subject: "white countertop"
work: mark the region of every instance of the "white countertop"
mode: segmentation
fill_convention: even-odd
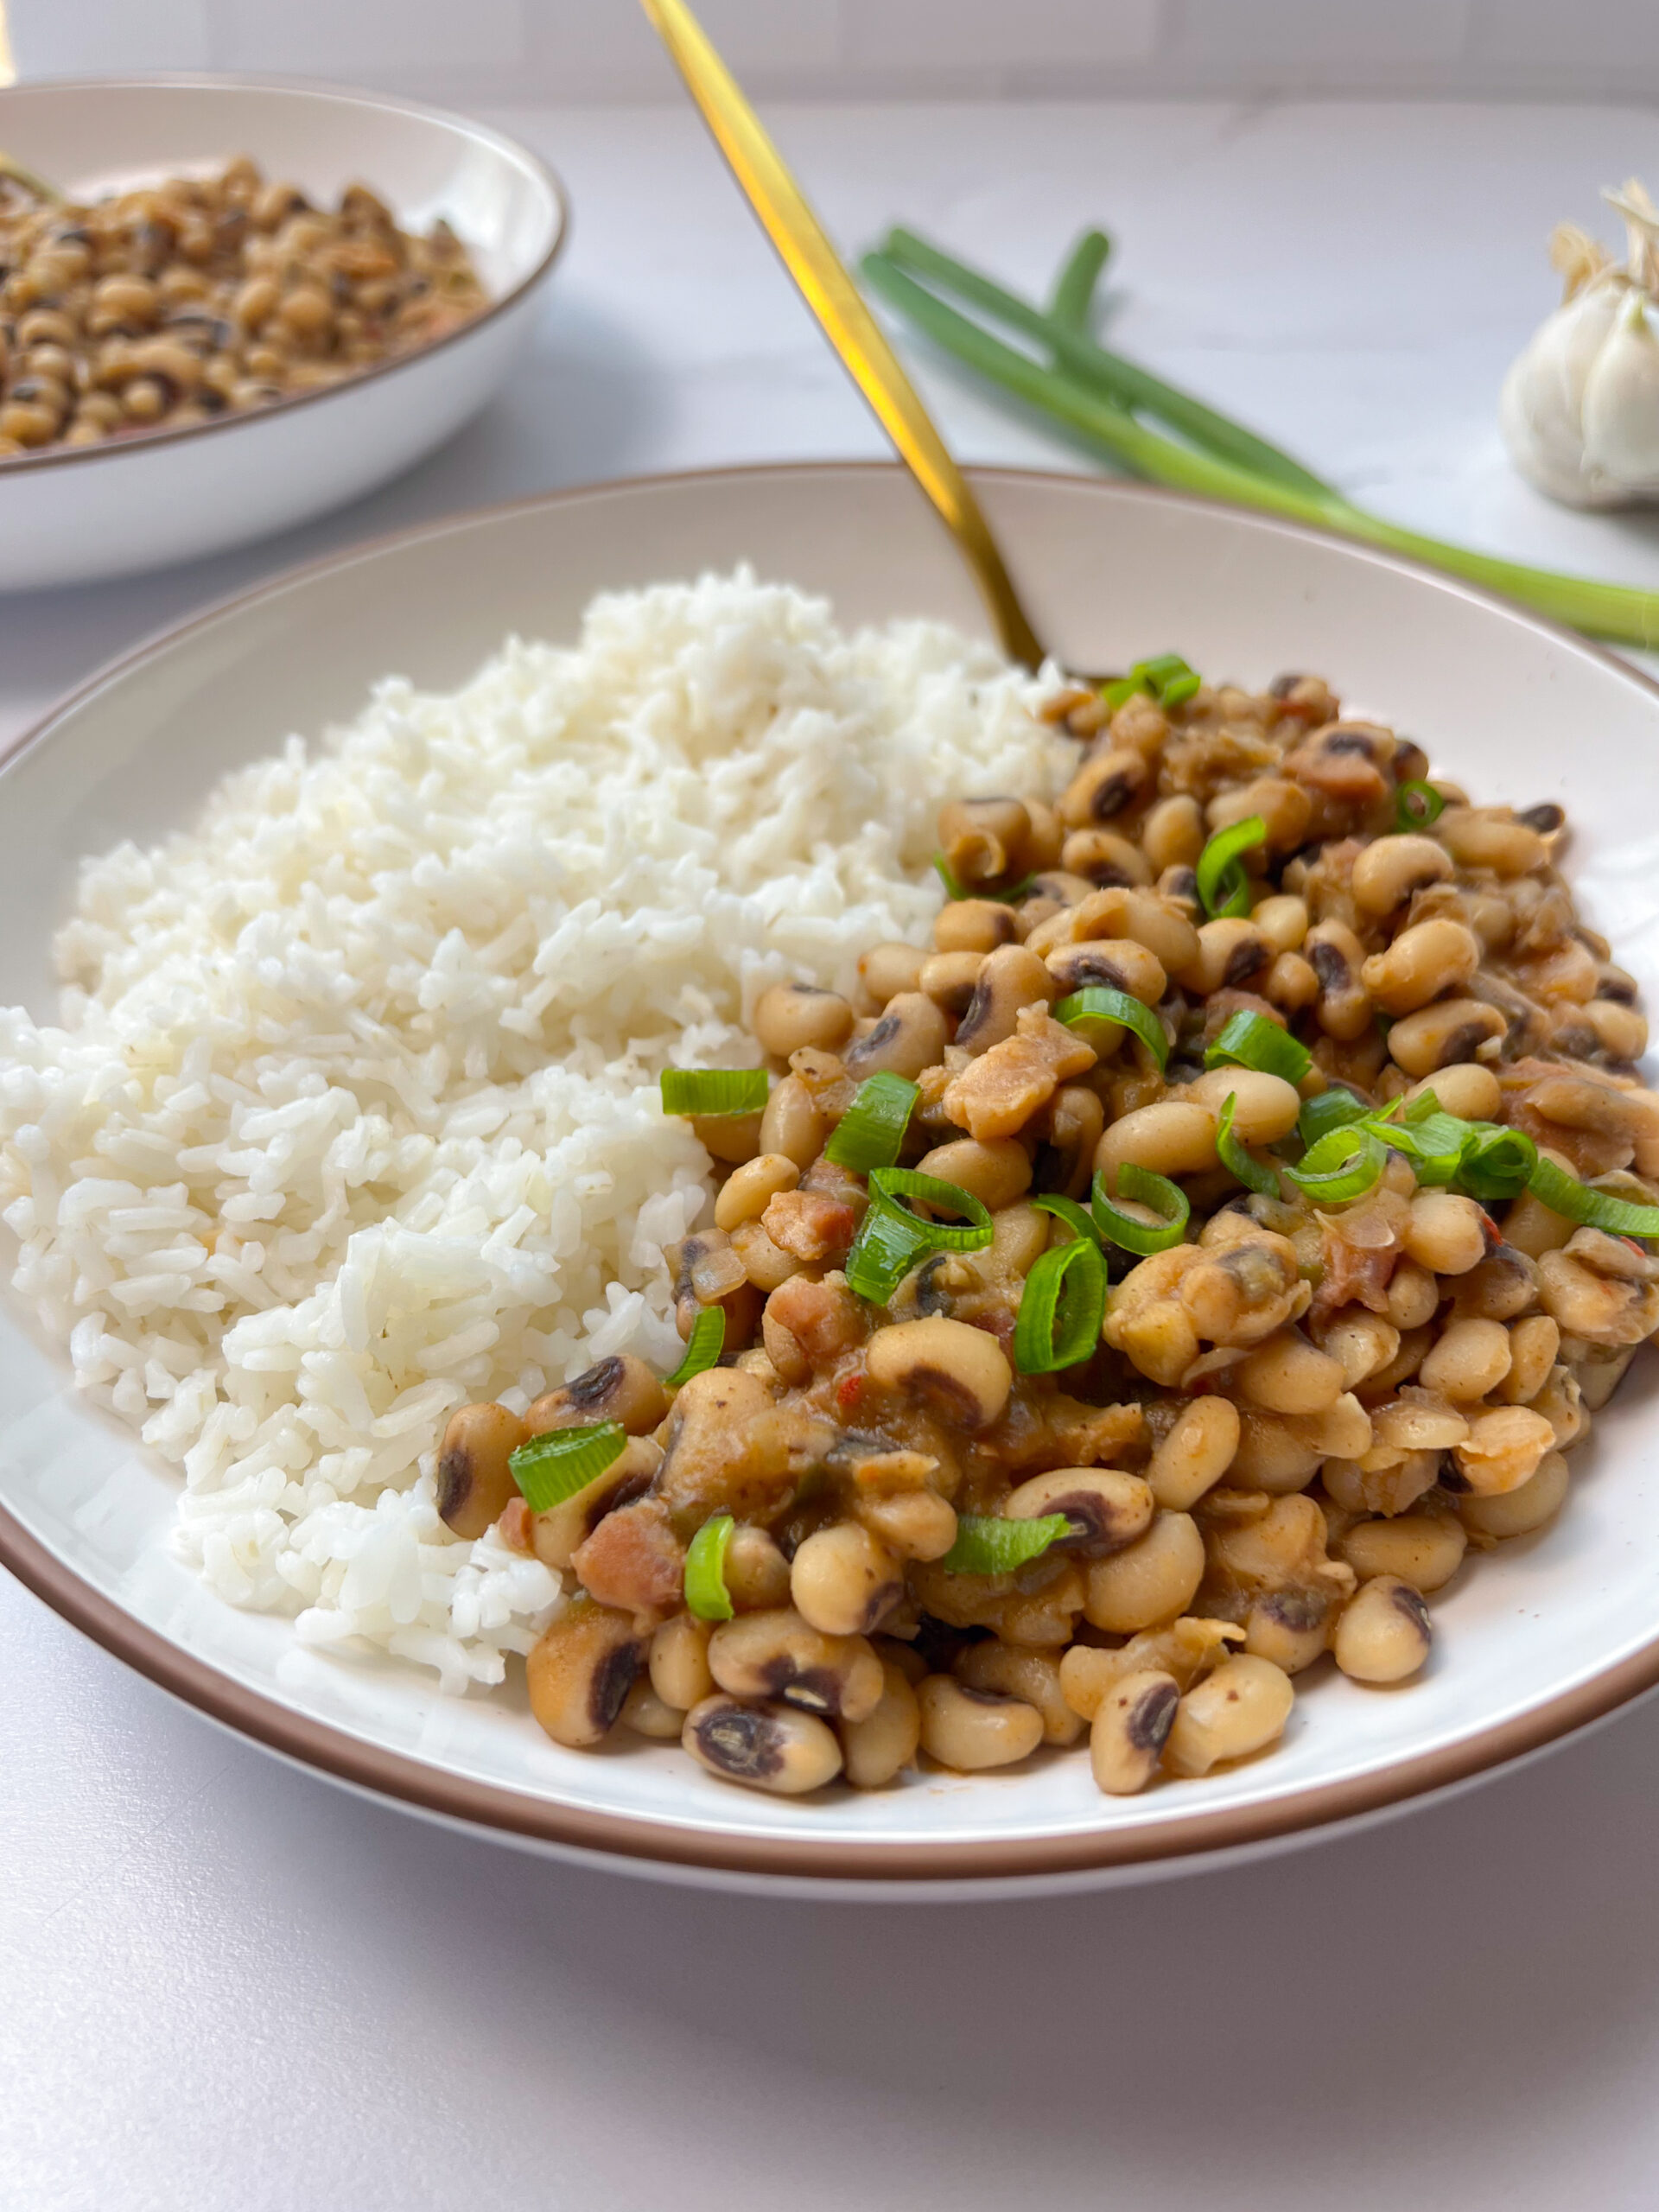
[[[998,2212],[1017,2201],[1294,2212],[1648,2208],[1659,2167],[1659,1923],[1652,1870],[1659,1701],[1451,1803],[1248,1869],[1067,1902],[910,1910],[749,1902],[576,1872],[434,1829],[288,1770],[172,1704],[0,1579],[0,2207],[125,2212],[422,2212],[424,2207],[717,2208]],[[1553,295],[1542,239],[1560,215],[1593,221],[1597,186],[1659,164],[1659,118],[1627,110],[1328,106],[793,109],[775,119],[825,218],[849,246],[906,219],[1035,291],[1087,219],[1121,237],[1119,340],[1402,519],[1516,555],[1659,586],[1656,523],[1565,516],[1510,474],[1492,423],[1506,361]],[[535,140],[566,175],[576,220],[534,358],[505,399],[422,469],[337,518],[259,549],[135,582],[0,602],[0,742],[100,661],[213,599],[303,557],[437,513],[569,482],[727,461],[879,453],[880,438],[791,296],[694,123],[681,112],[590,110],[496,118]],[[1065,465],[1057,448],[941,376],[928,387],[964,457]]]

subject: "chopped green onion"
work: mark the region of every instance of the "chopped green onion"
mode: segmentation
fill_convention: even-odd
[[[1315,1203],[1338,1204],[1361,1196],[1373,1187],[1387,1165],[1384,1141],[1367,1125],[1351,1123],[1328,1131],[1305,1154],[1301,1161],[1284,1172]]]
[[[1253,815],[1217,833],[1207,842],[1195,866],[1198,895],[1206,913],[1212,917],[1238,917],[1249,912],[1249,888],[1239,855],[1266,842],[1268,827],[1262,817]]]
[[[965,886],[956,874],[944,854],[941,852],[934,855],[932,864],[941,880],[948,899],[954,901],[981,898],[1009,904],[1017,903],[1027,895],[1034,880],[1029,874],[1015,884],[999,889],[982,886],[971,887]]]
[[[1011,1573],[1038,1557],[1057,1541],[1073,1533],[1071,1520],[1062,1513],[1022,1520],[965,1515],[958,1517],[957,1538],[942,1562],[945,1573],[985,1576]]]
[[[1195,695],[1202,682],[1180,654],[1168,653],[1135,664],[1127,675],[1102,686],[1100,697],[1114,712],[1138,693],[1150,696],[1162,707],[1178,704]]]
[[[1543,1205],[1569,1219],[1612,1235],[1646,1238],[1659,1237],[1659,1206],[1639,1205],[1611,1192],[1592,1189],[1547,1159],[1538,1158],[1531,1171],[1527,1188]]]
[[[946,856],[942,851],[934,855],[932,864],[944,887],[947,899],[954,901],[967,899],[973,895],[957,875]]]
[[[1294,1084],[1301,1083],[1312,1067],[1312,1055],[1306,1047],[1269,1018],[1246,1009],[1232,1014],[1205,1054],[1207,1070],[1231,1065],[1275,1075]]]
[[[1255,1192],[1277,1197],[1281,1187],[1274,1170],[1255,1158],[1234,1134],[1233,1124],[1236,1103],[1236,1094],[1230,1093],[1224,1103],[1217,1122],[1217,1150],[1222,1162],[1238,1181]]]
[[[1407,832],[1421,830],[1433,823],[1443,811],[1446,803],[1443,795],[1427,781],[1414,779],[1400,785],[1396,796],[1395,820],[1397,830]]]
[[[1043,1252],[1027,1274],[1021,1295],[1014,1338],[1014,1364],[1022,1374],[1051,1373],[1076,1365],[1090,1356],[1098,1343],[1106,1305],[1107,1272],[1103,1254],[1092,1238],[1078,1237]]]
[[[1160,702],[1166,712],[1174,707],[1185,703],[1197,694],[1201,688],[1203,679],[1194,672],[1189,671],[1164,686]]]
[[[622,1423],[613,1421],[594,1425],[553,1429],[533,1438],[510,1455],[509,1468],[521,1493],[533,1511],[544,1511],[583,1491],[619,1457],[627,1440]]]
[[[1118,1195],[1144,1205],[1163,1218],[1153,1224],[1122,1211],[1109,1195],[1103,1172],[1096,1171],[1090,1210],[1101,1237],[1143,1257],[1168,1249],[1181,1242],[1191,1214],[1190,1202],[1177,1185],[1166,1177],[1128,1161],[1118,1169]]]
[[[896,1162],[919,1090],[915,1083],[885,1069],[861,1082],[850,1106],[823,1147],[826,1159],[854,1173],[863,1173]]]
[[[1054,1009],[1054,1018],[1065,1026],[1075,1027],[1095,1022],[1109,1022],[1131,1030],[1149,1052],[1161,1074],[1167,1062],[1169,1046],[1166,1033],[1155,1011],[1126,992],[1102,985],[1089,985],[1062,998]],[[1116,1040],[1102,1039],[1095,1048],[1103,1057]]]
[[[1392,1122],[1378,1116],[1367,1123],[1388,1146],[1409,1158],[1419,1184],[1444,1187],[1457,1179],[1465,1162],[1471,1124],[1436,1108],[1424,1114]]]
[[[734,1516],[722,1513],[704,1522],[695,1534],[687,1550],[684,1567],[684,1593],[687,1608],[696,1618],[722,1622],[734,1617],[734,1608],[724,1579],[724,1561],[734,1525]]]
[[[1138,671],[1132,671],[1128,675],[1111,681],[1102,687],[1100,696],[1103,702],[1114,712],[1137,694],[1149,694],[1151,687]]]
[[[1030,1200],[1035,1209],[1049,1213],[1065,1224],[1073,1235],[1099,1243],[1099,1233],[1089,1211],[1076,1201],[1059,1194],[1045,1193]]]
[[[663,1111],[675,1116],[715,1116],[747,1115],[765,1109],[769,1096],[769,1078],[765,1069],[734,1070],[664,1070],[659,1077]]]
[[[1489,1122],[1468,1123],[1457,1175],[1465,1190],[1485,1204],[1513,1199],[1529,1186],[1538,1161],[1536,1145],[1526,1133]]]
[[[935,1249],[966,1251],[982,1248],[992,1243],[995,1233],[990,1214],[982,1202],[957,1184],[916,1171],[890,1166],[874,1170],[868,1179],[875,1207],[899,1219],[919,1236],[922,1243]],[[944,1224],[918,1217],[899,1200],[912,1198],[931,1206],[968,1217],[964,1222]]]
[[[1299,1114],[1298,1132],[1304,1146],[1310,1148],[1331,1130],[1367,1118],[1371,1109],[1351,1091],[1338,1084],[1333,1084],[1324,1092],[1304,1102]]]
[[[694,1321],[682,1362],[672,1373],[662,1378],[666,1388],[679,1388],[691,1377],[716,1365],[723,1351],[727,1321],[724,1306],[715,1305],[702,1308]]]
[[[872,1204],[868,1209],[847,1259],[844,1272],[849,1287],[860,1297],[877,1306],[887,1306],[904,1276],[931,1247],[919,1223],[913,1223],[909,1217]]]

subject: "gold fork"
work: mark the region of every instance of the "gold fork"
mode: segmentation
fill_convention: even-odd
[[[1010,658],[1036,670],[1045,657],[981,507],[846,269],[770,137],[684,0],[642,0],[646,13],[675,60],[721,153],[805,302],[964,556],[981,589],[1002,646]]]

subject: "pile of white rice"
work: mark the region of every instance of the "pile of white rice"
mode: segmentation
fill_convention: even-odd
[[[662,1067],[752,1062],[742,1018],[767,982],[793,975],[846,988],[869,943],[924,934],[939,899],[928,865],[942,797],[1054,789],[1066,749],[1028,714],[1034,687],[985,649],[921,622],[843,636],[825,604],[742,574],[596,600],[575,649],[514,641],[453,697],[387,679],[354,725],[226,778],[191,829],[148,853],[128,843],[85,868],[76,916],[60,934],[60,1027],[0,1010],[0,1205],[19,1245],[15,1284],[69,1349],[79,1384],[183,1470],[177,1545],[226,1600],[289,1614],[309,1644],[385,1649],[436,1669],[446,1688],[498,1681],[560,1603],[554,1575],[490,1541],[457,1541],[435,1517],[432,1471],[447,1415],[463,1401],[498,1395],[517,1408],[601,1357],[627,1349],[667,1368],[679,1357],[661,1255],[706,1204],[708,1158],[686,1126],[661,1116],[655,1080]]]

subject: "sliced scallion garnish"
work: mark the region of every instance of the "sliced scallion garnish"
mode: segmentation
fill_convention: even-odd
[[[1539,1157],[1533,1166],[1527,1186],[1541,1205],[1568,1219],[1614,1235],[1646,1238],[1659,1237],[1659,1206],[1639,1205],[1610,1192],[1594,1190],[1548,1160]]]
[[[824,1147],[825,1158],[853,1173],[867,1174],[875,1168],[890,1166],[897,1161],[912,1109],[920,1094],[917,1084],[885,1069],[862,1081],[849,1107]]]
[[[1202,686],[1202,677],[1189,670],[1185,674],[1177,677],[1165,686],[1160,696],[1160,702],[1166,711],[1185,702],[1196,695]]]
[[[515,1483],[532,1510],[540,1512],[563,1503],[586,1488],[619,1457],[627,1440],[622,1423],[612,1421],[591,1426],[566,1427],[543,1432],[512,1452],[508,1464]]]
[[[901,1280],[931,1247],[920,1224],[906,1216],[874,1205],[868,1207],[847,1258],[844,1271],[849,1287],[860,1297],[877,1306],[887,1306]]]
[[[1342,1085],[1333,1084],[1328,1090],[1304,1102],[1299,1114],[1298,1132],[1304,1147],[1310,1147],[1331,1130],[1366,1118],[1372,1109]]]
[[[902,1222],[933,1249],[963,1251],[982,1249],[992,1243],[995,1232],[989,1211],[980,1200],[959,1185],[916,1170],[887,1167],[874,1170],[868,1179],[874,1205]],[[958,1223],[943,1223],[918,1217],[901,1200],[913,1199],[932,1207],[967,1217]]]
[[[1497,1123],[1469,1123],[1458,1171],[1458,1179],[1470,1194],[1487,1204],[1513,1199],[1529,1185],[1539,1162],[1535,1143],[1527,1134]]]
[[[723,1306],[715,1305],[702,1308],[694,1321],[682,1361],[673,1372],[663,1378],[665,1388],[677,1389],[696,1375],[716,1366],[724,1348],[727,1315]]]
[[[1262,816],[1251,816],[1215,834],[1206,843],[1197,861],[1195,873],[1199,897],[1205,912],[1212,918],[1244,916],[1250,911],[1249,887],[1239,855],[1267,842],[1267,823]]]
[[[1222,1162],[1241,1184],[1252,1191],[1265,1195],[1278,1197],[1280,1188],[1276,1172],[1254,1156],[1234,1133],[1233,1125],[1236,1104],[1236,1094],[1229,1093],[1217,1120],[1217,1150]]]
[[[932,864],[944,887],[948,899],[954,901],[980,898],[1007,904],[1017,903],[1027,896],[1034,880],[1029,874],[1014,884],[1001,888],[965,886],[956,874],[945,855],[941,852],[935,855]]]
[[[1163,1251],[1181,1242],[1191,1215],[1190,1203],[1179,1187],[1169,1179],[1130,1161],[1118,1167],[1118,1196],[1146,1206],[1162,1218],[1152,1224],[1121,1211],[1109,1194],[1103,1173],[1096,1171],[1090,1210],[1101,1238],[1141,1256]]]
[[[1056,1514],[1026,1520],[965,1515],[958,1517],[956,1540],[942,1562],[945,1573],[983,1576],[1011,1573],[1040,1555],[1054,1543],[1071,1533],[1071,1524],[1066,1515]]]
[[[734,1618],[734,1606],[724,1580],[724,1561],[734,1526],[734,1516],[721,1513],[707,1521],[696,1530],[688,1548],[684,1567],[684,1592],[687,1609],[696,1618],[721,1622]]]
[[[1349,1123],[1328,1131],[1312,1146],[1296,1166],[1285,1171],[1292,1181],[1317,1204],[1339,1204],[1360,1197],[1374,1186],[1387,1163],[1384,1142],[1370,1127],[1360,1123]]]
[[[1135,664],[1127,675],[1102,687],[1100,697],[1114,712],[1138,693],[1147,695],[1166,709],[1182,702],[1198,690],[1201,680],[1179,654],[1168,653]]]
[[[664,1070],[659,1077],[663,1111],[675,1116],[740,1116],[759,1111],[766,1107],[770,1082],[765,1069],[735,1070]]]
[[[1092,1238],[1079,1237],[1042,1252],[1025,1279],[1014,1338],[1014,1364],[1024,1374],[1051,1373],[1075,1365],[1090,1357],[1099,1342],[1107,1295],[1107,1271],[1103,1252]]]
[[[1073,1236],[1079,1236],[1099,1243],[1099,1232],[1089,1211],[1076,1201],[1060,1194],[1046,1193],[1034,1197],[1030,1203],[1038,1210],[1049,1213],[1064,1223],[1071,1230]]]
[[[1054,1018],[1064,1025],[1084,1029],[1096,1022],[1110,1023],[1130,1030],[1146,1047],[1161,1074],[1168,1059],[1169,1042],[1162,1024],[1154,1011],[1128,994],[1111,987],[1090,984],[1062,998],[1054,1008]],[[1116,1040],[1103,1039],[1096,1048],[1103,1056]]]
[[[1296,1085],[1305,1078],[1312,1065],[1312,1056],[1307,1048],[1269,1018],[1249,1010],[1241,1010],[1231,1015],[1204,1055],[1207,1070],[1231,1065],[1275,1075]]]
[[[1432,825],[1443,811],[1446,803],[1445,798],[1429,782],[1414,779],[1400,785],[1396,796],[1395,818],[1397,830],[1402,832],[1420,830]]]

